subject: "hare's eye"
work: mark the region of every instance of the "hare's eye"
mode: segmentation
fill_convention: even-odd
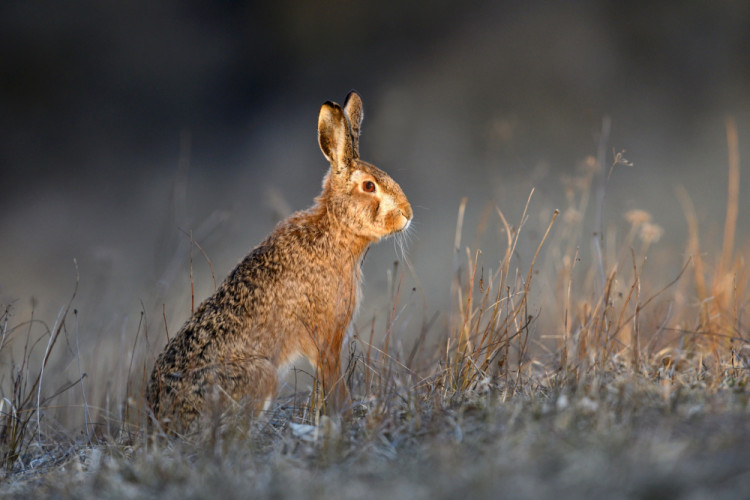
[[[373,181],[364,181],[362,185],[362,189],[366,192],[370,193],[374,193],[376,191],[376,187]]]

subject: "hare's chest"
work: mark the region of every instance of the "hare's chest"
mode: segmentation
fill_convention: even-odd
[[[355,269],[351,269],[347,272],[341,274],[335,286],[337,290],[335,294],[336,298],[334,302],[336,310],[336,317],[343,318],[346,325],[356,316],[361,302],[363,285],[362,280],[362,275],[358,265]]]
[[[362,281],[359,266],[348,266],[344,263],[328,263],[323,265],[309,265],[307,269],[308,273],[305,279],[294,276],[284,283],[284,295],[294,299],[286,301],[285,308],[290,310],[285,312],[296,317],[307,318],[318,328],[328,325],[335,327],[346,327],[358,308],[362,294]]]
[[[352,279],[353,280],[352,287],[352,292],[354,303],[354,305],[350,319],[350,323],[355,320],[359,312],[361,303],[362,295],[363,282],[361,269],[358,265],[357,268]]]

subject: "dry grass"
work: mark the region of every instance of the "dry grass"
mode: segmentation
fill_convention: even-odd
[[[69,323],[65,314],[37,341],[48,346],[41,360],[34,355],[33,321],[11,326],[8,309],[2,317],[3,350],[14,336],[31,343],[19,364],[4,366],[1,447],[4,470],[1,491],[11,496],[142,497],[176,498],[280,496],[342,498],[398,496],[412,498],[470,496],[494,497],[737,498],[750,494],[750,421],[748,417],[748,310],[750,277],[742,253],[734,250],[739,174],[735,126],[728,122],[731,184],[722,246],[714,249],[701,240],[692,200],[684,189],[677,191],[691,234],[685,248],[669,249],[682,270],[662,283],[650,278],[647,257],[663,233],[650,214],[636,209],[625,214],[626,230],[601,229],[602,189],[613,169],[629,164],[619,152],[608,163],[602,153],[583,162],[578,175],[564,182],[569,206],[549,214],[526,266],[520,265],[519,242],[532,211],[528,202],[514,226],[502,211],[491,206],[476,232],[482,235],[496,227],[506,243],[500,258],[461,245],[466,199],[460,207],[455,241],[456,259],[452,310],[443,325],[433,317],[416,326],[404,319],[409,313],[401,301],[410,278],[396,265],[391,273],[390,302],[383,329],[357,332],[349,348],[348,382],[356,401],[351,419],[332,419],[315,412],[314,390],[297,390],[281,399],[268,417],[252,423],[239,412],[216,416],[200,435],[166,441],[147,435],[141,388],[149,360],[128,367],[127,397],[118,411],[110,412],[111,402],[102,402],[95,422],[75,437],[46,419],[34,420],[54,398],[54,390],[44,398],[38,389],[50,349]],[[590,241],[590,219],[598,230]],[[136,343],[147,343],[145,333]]]

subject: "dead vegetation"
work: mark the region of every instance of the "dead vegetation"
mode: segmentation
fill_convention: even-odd
[[[629,165],[622,152],[585,159],[577,176],[564,181],[569,206],[547,214],[546,225],[525,266],[520,264],[518,245],[532,210],[531,199],[516,221],[492,205],[476,232],[480,235],[496,226],[506,248],[499,258],[462,245],[466,200],[460,205],[455,241],[456,261],[451,314],[405,323],[406,307],[401,303],[411,277],[396,265],[391,273],[390,302],[383,328],[358,331],[350,345],[347,378],[356,402],[350,419],[329,418],[316,412],[315,390],[301,389],[279,399],[271,415],[254,423],[243,417],[242,408],[214,417],[200,435],[165,441],[147,433],[141,374],[130,365],[127,396],[118,412],[98,411],[90,422],[83,377],[56,389],[40,389],[50,352],[63,333],[69,346],[74,345],[68,306],[50,329],[34,319],[13,323],[9,308],[1,315],[3,363],[0,444],[3,472],[1,491],[10,496],[34,495],[153,498],[286,496],[340,498],[396,496],[414,498],[476,496],[545,498],[565,496],[623,498],[736,498],[750,494],[750,425],[748,399],[748,272],[743,252],[735,251],[739,172],[735,124],[728,122],[730,183],[722,244],[715,248],[702,239],[689,193],[680,187],[677,192],[690,231],[686,247],[668,249],[679,262],[678,273],[662,283],[652,279],[647,258],[663,233],[653,215],[637,209],[623,214],[624,232],[602,228],[602,192],[613,169]],[[50,414],[59,392],[80,389],[85,429],[75,436],[39,414]],[[20,362],[13,362],[6,352],[12,342],[26,342]],[[547,280],[543,292],[533,293],[539,280]]]

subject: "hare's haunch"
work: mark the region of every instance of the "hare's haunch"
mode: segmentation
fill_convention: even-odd
[[[359,159],[359,132],[363,115],[361,97],[352,91],[342,107],[329,101],[322,105],[318,121],[319,144],[330,165],[320,194],[311,208],[296,213],[278,224],[272,233],[240,262],[212,296],[205,300],[157,358],[147,390],[147,398],[154,417],[165,429],[184,430],[211,404],[225,404],[230,400],[246,402],[257,412],[268,408],[276,394],[278,372],[299,357],[306,357],[316,369],[329,408],[336,412],[346,405],[348,393],[342,378],[340,355],[341,347],[359,299],[361,275],[360,262],[367,247],[381,238],[407,229],[412,219],[411,206],[398,184],[383,171]]]

